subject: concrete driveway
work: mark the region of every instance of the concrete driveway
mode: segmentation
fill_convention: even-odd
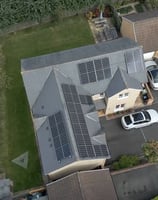
[[[106,134],[106,137],[111,156],[111,161],[116,160],[120,155],[127,154],[135,154],[141,156],[142,152],[141,148],[144,143],[148,140],[158,140],[158,124],[154,124],[148,127],[130,130],[124,130],[121,125],[120,122],[120,118],[110,120],[106,120],[106,118],[101,116],[100,120],[103,128]],[[158,91],[151,91],[153,92],[154,100],[154,104],[149,107],[145,107],[144,109],[152,108],[157,110],[158,112]]]

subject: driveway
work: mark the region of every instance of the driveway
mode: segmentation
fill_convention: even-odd
[[[141,156],[143,152],[142,152],[141,148],[144,143],[148,140],[158,140],[158,124],[154,124],[148,127],[130,130],[124,130],[121,125],[120,122],[120,118],[110,120],[106,120],[105,116],[100,118],[100,119],[102,127],[106,134],[107,143],[108,145],[111,156],[111,161],[116,160],[120,155],[127,154],[135,154],[139,156]],[[149,107],[145,107],[144,109],[152,108],[157,110],[158,112],[158,91],[151,91],[153,92],[154,100],[154,104]]]

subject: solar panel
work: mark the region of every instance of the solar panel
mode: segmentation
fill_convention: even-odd
[[[136,67],[136,71],[139,72],[145,69],[144,68],[144,67],[141,55],[140,49],[136,49],[135,51],[134,49],[134,59]]]
[[[103,69],[104,68],[110,68],[109,58],[106,57],[101,60],[102,62]]]
[[[110,66],[109,59],[108,57],[104,57],[106,58],[98,59],[96,60],[83,63],[84,65],[84,67],[82,65],[82,63],[78,65],[79,71],[79,75],[81,84],[85,84],[94,82],[102,80],[106,78],[103,74],[104,67],[105,68],[109,68],[110,70]],[[84,68],[85,69],[85,65],[86,66],[86,70],[81,70],[81,68]]]
[[[82,75],[82,73],[86,73],[87,72],[86,65],[85,63],[82,63],[78,65],[79,69],[79,71]]]
[[[106,145],[94,145],[95,152],[96,156],[102,157],[106,156],[105,157],[109,155],[109,153],[108,149]]]
[[[96,71],[98,81],[99,80],[103,80],[104,79],[104,75],[103,70],[98,70],[100,71]]]
[[[83,104],[87,104],[86,97],[85,95],[79,95],[79,97],[82,105]]]
[[[63,87],[62,88],[65,99],[68,111],[70,118],[71,123],[77,147],[79,155],[81,158],[85,158],[89,157],[93,158],[99,156],[104,156],[104,155],[106,151],[106,145],[105,147],[100,145],[94,145],[93,147],[89,134],[86,122],[82,110],[81,103],[85,103],[89,104],[93,103],[91,96],[85,95],[79,95],[74,85],[68,85],[66,86],[70,87],[74,89],[65,90],[66,87],[61,86]],[[73,103],[72,104],[68,102],[67,99],[68,99],[65,94],[70,95],[72,96],[74,92],[75,91],[77,98],[81,99],[80,100],[80,103],[73,101]],[[75,108],[76,113],[75,111],[74,113],[74,107],[72,110],[71,105],[73,105]],[[64,142],[61,140],[63,146]],[[69,91],[69,93],[66,92]]]
[[[133,51],[128,51],[126,52],[125,53],[125,59],[128,73],[132,73],[136,72],[136,69],[134,59]]]
[[[89,82],[96,82],[96,77],[95,72],[92,72],[88,73]]]
[[[90,105],[94,104],[93,103],[92,97],[87,95],[86,97],[87,99],[87,103]]]
[[[93,103],[91,96],[85,95],[79,95],[80,100],[81,104],[83,104],[92,105]]]
[[[81,83],[84,84],[89,83],[88,74],[87,73],[85,74],[81,74],[80,77]]]
[[[90,61],[86,63],[87,67],[87,71],[90,72],[94,72],[94,66],[93,61]]]
[[[97,70],[101,70],[102,68],[102,64],[100,59],[98,60],[94,60],[95,66],[96,71]]]
[[[71,156],[70,146],[67,134],[67,131],[65,126],[63,117],[61,112],[58,112],[53,115],[49,117],[49,122],[53,139],[54,143],[55,150],[56,152],[57,160],[60,161],[65,158]],[[65,85],[63,87],[65,91],[66,92],[70,92],[69,88]],[[66,144],[66,149],[65,147]]]
[[[92,147],[93,149],[91,142],[87,127],[82,110],[80,103],[76,103],[74,100],[73,104],[75,108],[76,112],[73,112],[73,111],[70,104],[66,101],[66,97],[65,99],[66,103],[72,126],[72,127],[74,134],[77,147],[80,157],[89,157],[93,154],[90,155],[87,150],[87,145]],[[89,103],[87,101],[87,97],[86,95],[82,95],[76,94],[81,101],[85,103]],[[65,94],[73,95],[72,94],[72,90],[70,88],[70,93],[67,93],[64,91],[64,87],[62,87],[64,95],[65,98]],[[77,92],[76,87],[73,84],[73,87],[77,94]],[[70,85],[68,86],[72,88],[72,85]]]
[[[109,68],[110,69],[105,69],[104,72],[105,79],[107,79],[111,77],[111,69]]]

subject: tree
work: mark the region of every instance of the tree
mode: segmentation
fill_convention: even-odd
[[[143,145],[142,149],[146,158],[147,158],[149,162],[158,162],[158,141],[152,140],[147,142]]]

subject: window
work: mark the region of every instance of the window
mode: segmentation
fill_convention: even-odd
[[[117,104],[115,107],[114,112],[120,111],[124,110],[125,104]]]
[[[123,94],[119,94],[119,98],[122,98],[123,96]]]
[[[128,97],[129,93],[127,92],[125,93],[123,93],[119,94],[119,99],[126,98]]]

